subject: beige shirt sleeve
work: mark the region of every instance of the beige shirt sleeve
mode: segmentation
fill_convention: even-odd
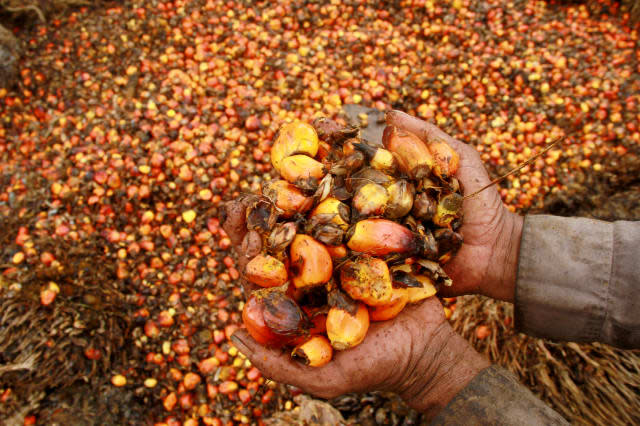
[[[568,425],[565,419],[531,393],[527,388],[520,384],[512,374],[499,366],[493,365],[483,370],[461,391],[450,402],[433,420],[431,425],[546,425]]]
[[[565,341],[586,342],[598,341],[622,348],[640,348],[640,222],[619,221],[607,222],[584,218],[568,218],[544,215],[526,215],[521,243],[515,299],[515,322],[517,330],[533,336]]]

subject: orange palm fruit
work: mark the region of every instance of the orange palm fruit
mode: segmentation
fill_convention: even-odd
[[[408,303],[415,303],[417,302],[433,296],[437,293],[437,290],[430,278],[424,275],[414,275],[413,277],[422,285],[418,287],[407,287],[408,295]]]
[[[452,176],[457,172],[459,165],[459,154],[447,143],[440,140],[431,140],[427,142],[427,147],[433,156],[434,160],[433,172],[437,176],[444,180]]]
[[[289,182],[305,190],[315,190],[318,186],[319,181],[325,176],[325,169],[323,164],[309,156],[305,155],[293,155],[283,159],[280,164],[281,168],[280,172],[281,176]]]
[[[438,203],[435,214],[432,220],[433,223],[441,227],[449,227],[450,223],[459,215],[460,210],[462,207],[463,198],[460,194],[452,193],[441,198]]]
[[[282,212],[279,216],[286,218],[291,218],[294,214],[305,212],[311,208],[313,204],[313,198],[305,196],[300,189],[285,180],[276,180],[265,183],[263,190],[263,195],[271,199]]]
[[[389,200],[389,195],[387,191],[383,186],[376,183],[366,183],[357,190],[352,200],[352,205],[357,212],[362,216],[373,215],[382,215]]]
[[[294,122],[283,125],[278,132],[270,152],[271,161],[275,169],[281,173],[281,164],[284,159],[295,154],[302,154],[311,157],[315,157],[319,148],[319,140],[315,130],[312,125],[299,121]]]
[[[433,156],[425,144],[415,134],[401,130],[394,126],[387,126],[384,131],[382,141],[385,148],[393,153],[397,159],[400,170],[411,177],[416,179],[420,179],[427,176],[431,171],[434,165],[434,160]]]
[[[300,288],[312,287],[324,284],[331,279],[333,267],[331,257],[326,247],[308,235],[302,234],[297,234],[291,244],[290,251],[291,266],[290,268],[293,275],[292,280],[295,287]]]
[[[409,253],[419,251],[421,243],[421,238],[404,226],[390,220],[377,219],[365,219],[360,221],[348,232],[347,239],[348,239],[347,246],[354,251],[369,254],[373,256],[383,256],[392,253]]]
[[[328,246],[326,247],[329,252],[332,259],[333,261],[338,260],[346,258],[348,253],[346,246],[343,244],[336,246]]]
[[[320,367],[327,364],[332,359],[333,353],[333,349],[329,341],[326,337],[320,335],[316,335],[310,337],[304,342],[296,346],[292,351],[291,356],[302,361],[306,365],[313,367]]]
[[[243,322],[251,336],[258,342],[264,345],[277,347],[285,345],[298,336],[305,333],[309,326],[309,321],[306,315],[300,308],[295,301],[276,288],[254,291],[244,306],[242,316]]]
[[[370,306],[386,305],[390,301],[393,289],[391,278],[388,267],[383,260],[368,256],[363,256],[353,260],[348,261],[340,268],[340,281],[342,289],[352,298],[363,302]]]
[[[340,307],[336,306],[332,307],[329,311],[326,324],[327,330],[327,334],[333,348],[337,350],[345,350],[356,346],[364,340],[369,327],[369,315],[366,306],[362,303],[358,303],[357,309],[354,314]]]
[[[284,263],[272,256],[264,254],[259,254],[248,262],[245,268],[245,278],[252,283],[253,283],[262,287],[275,287],[283,285],[288,279],[287,269]]]
[[[371,307],[369,311],[370,321],[382,321],[394,318],[404,309],[409,300],[409,289],[405,288],[393,288],[391,299],[387,304],[378,306]]]
[[[313,209],[308,218],[310,222],[325,223],[329,222],[339,226],[346,231],[349,224],[350,210],[348,206],[335,198],[331,197],[328,197]]]

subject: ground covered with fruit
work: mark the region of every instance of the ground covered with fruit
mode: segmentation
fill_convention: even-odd
[[[16,81],[0,89],[0,423],[15,424],[147,424],[230,424],[290,421],[310,406],[297,390],[265,380],[228,339],[239,325],[244,300],[230,242],[217,220],[221,202],[258,189],[273,174],[268,152],[276,130],[289,119],[340,118],[344,104],[400,109],[438,124],[442,129],[477,148],[492,176],[499,176],[536,153],[557,136],[566,135],[564,142],[498,186],[504,201],[513,211],[580,215],[611,219],[640,219],[640,52],[638,27],[618,2],[497,1],[391,1],[378,4],[361,1],[293,1],[125,0],[50,12],[42,24],[23,13],[16,20],[3,22],[22,44]],[[463,298],[452,304],[454,325],[484,353],[516,372],[523,381],[570,420],[588,422],[640,422],[640,354],[599,345],[555,344],[515,335],[508,306],[474,298]],[[348,421],[364,424],[417,424],[421,419],[391,395],[348,395],[332,402]]]

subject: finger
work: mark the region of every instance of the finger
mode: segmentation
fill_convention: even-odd
[[[252,338],[246,330],[242,329],[235,331],[231,339],[240,352],[244,354],[251,362],[258,369],[269,379],[279,382],[291,384],[289,379],[300,373],[300,368],[299,364],[292,362],[289,356],[289,354],[280,349],[270,348],[263,346]]]
[[[277,382],[289,384],[297,387],[306,392],[319,396],[325,397],[337,394],[341,386],[336,383],[332,383],[331,376],[335,375],[328,371],[327,366],[319,368],[307,367],[296,361],[292,360],[289,351],[262,346],[252,338],[246,330],[240,328],[230,337],[234,344],[251,362],[266,377]]]
[[[460,164],[456,176],[462,184],[465,193],[471,193],[481,188],[491,182],[478,153],[473,147],[453,138],[436,126],[400,111],[393,110],[386,113],[386,118],[387,124],[401,128],[415,134],[428,144],[429,141],[440,140],[446,142],[460,155]]]
[[[223,228],[228,235],[234,247],[238,247],[241,243],[247,231],[246,226],[246,217],[247,199],[246,197],[242,197],[224,204],[221,210],[220,219]]]
[[[243,272],[247,263],[254,257],[260,253],[262,249],[262,238],[258,232],[254,230],[246,232],[240,244],[234,247],[238,256],[238,266],[240,271]]]

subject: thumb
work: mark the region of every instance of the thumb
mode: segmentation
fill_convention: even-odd
[[[387,124],[392,125],[410,132],[417,136],[426,143],[437,140],[446,142],[457,152],[460,158],[460,165],[456,174],[463,186],[465,193],[471,193],[481,188],[490,182],[490,180],[479,155],[475,148],[452,137],[433,124],[424,121],[400,111],[393,110],[386,113],[386,118]]]

